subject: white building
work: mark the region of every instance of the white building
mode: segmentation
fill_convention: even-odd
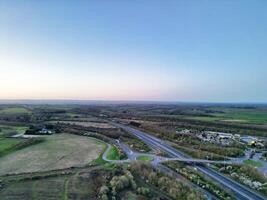
[[[39,133],[44,134],[52,134],[52,131],[49,130],[45,128],[41,128],[43,129],[39,131]]]

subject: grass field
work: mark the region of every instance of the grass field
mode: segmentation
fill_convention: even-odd
[[[108,153],[107,154],[107,159],[112,160],[120,160],[120,157],[118,149],[114,146],[112,145]]]
[[[56,177],[45,178],[38,180],[32,180],[13,182],[8,185],[2,190],[0,190],[0,194],[1,200],[45,200],[57,200],[80,199],[95,199],[95,195],[93,190],[94,180],[95,180],[90,173],[89,169],[88,171],[80,172],[75,174],[67,175],[56,176]]]
[[[28,147],[18,151],[12,153],[0,158],[0,175],[11,173],[32,172],[41,171],[45,171],[57,169],[61,169],[70,167],[75,166],[82,166],[88,163],[98,157],[101,152],[103,147],[98,143],[90,138],[68,134],[57,134],[59,135],[46,136],[46,141],[42,143]]]
[[[21,139],[9,138],[0,138],[0,155],[1,153],[2,152],[19,143],[23,141]]]
[[[2,125],[0,123],[0,136],[11,132],[24,133],[27,129],[27,127],[19,126]]]
[[[0,114],[26,114],[31,113],[31,111],[25,108],[21,107],[8,107],[0,110]]]
[[[226,118],[240,120],[244,120],[242,121],[252,123],[259,124],[266,124],[267,122],[267,112],[261,111],[245,111],[241,110],[238,112],[230,112],[229,114],[227,113],[223,116]]]
[[[141,155],[142,156],[139,156],[138,155],[137,160],[144,161],[151,161],[152,159],[152,157],[151,156]]]
[[[12,199],[18,199],[16,200],[23,199],[35,200],[40,199],[61,199],[63,200],[64,192],[64,177],[61,177],[57,178],[52,178],[44,180],[25,181],[11,184],[10,186],[3,191],[0,192],[1,196],[1,199],[7,199],[5,200]]]
[[[262,163],[260,162],[255,161],[248,159],[249,160],[244,160],[243,162],[244,164],[249,165],[255,167],[261,167],[262,165]]]
[[[265,110],[249,109],[236,109],[224,108],[220,108],[216,110],[222,111],[225,113],[219,113],[211,114],[211,116],[187,116],[184,118],[190,119],[204,121],[219,121],[237,123],[243,123],[262,124],[267,124],[267,111]]]

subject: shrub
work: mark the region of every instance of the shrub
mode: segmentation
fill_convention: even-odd
[[[141,187],[140,186],[137,190],[137,193],[145,196],[149,196],[150,195],[150,191],[149,188]]]

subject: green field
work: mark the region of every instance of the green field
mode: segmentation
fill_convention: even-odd
[[[18,126],[4,125],[0,125],[0,136],[1,138],[1,135],[8,134],[6,133],[14,132],[19,133],[17,134],[24,133],[27,129],[29,127]]]
[[[103,146],[98,143],[90,138],[86,137],[73,135],[69,134],[57,134],[59,135],[45,136],[46,140],[42,143],[30,146],[14,152],[5,156],[0,158],[0,174],[29,172],[44,171],[58,169],[62,169],[74,166],[83,166],[89,163],[93,160],[97,158],[101,153]]]
[[[26,114],[31,113],[31,111],[23,107],[8,107],[0,110],[0,114]]]
[[[107,159],[112,160],[120,160],[120,157],[118,149],[114,146],[112,145],[110,149],[107,154]]]
[[[151,161],[153,158],[150,156],[144,155],[140,155],[142,156],[138,156],[137,159],[137,160],[144,161]]]
[[[260,162],[255,161],[248,159],[249,160],[244,160],[243,162],[244,164],[249,165],[255,167],[261,167],[262,165],[262,163]]]
[[[198,120],[203,121],[218,121],[234,123],[242,123],[261,124],[267,124],[267,110],[262,109],[242,109],[224,108],[213,108],[213,110],[221,111],[225,113],[220,113],[208,114],[211,116],[185,116],[186,119]]]
[[[259,111],[242,111],[242,110],[239,112],[232,112],[228,114],[228,113],[224,115],[224,117],[229,119],[244,120],[242,121],[252,123],[259,124],[266,124],[267,122],[267,112]]]
[[[212,121],[221,120],[225,118],[215,117],[217,116],[212,117],[206,116],[187,116],[182,118],[195,120],[204,121]]]
[[[3,152],[7,150],[13,146],[23,141],[24,140],[12,138],[0,138],[0,155],[2,151]]]
[[[11,200],[9,199],[16,200],[26,199],[33,200],[57,200],[80,199],[95,199],[95,195],[94,186],[97,187],[94,182],[97,178],[93,177],[90,173],[90,169],[68,175],[63,175],[38,179],[15,181],[8,184],[5,188],[0,191],[1,200]]]

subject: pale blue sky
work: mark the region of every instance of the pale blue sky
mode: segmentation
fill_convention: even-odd
[[[249,1],[242,0],[202,1],[171,1],[141,0],[127,1],[123,0],[67,1],[15,1],[1,0],[0,8],[0,99],[82,99],[105,100],[151,100],[184,101],[239,102],[267,102],[267,2],[263,0]]]

